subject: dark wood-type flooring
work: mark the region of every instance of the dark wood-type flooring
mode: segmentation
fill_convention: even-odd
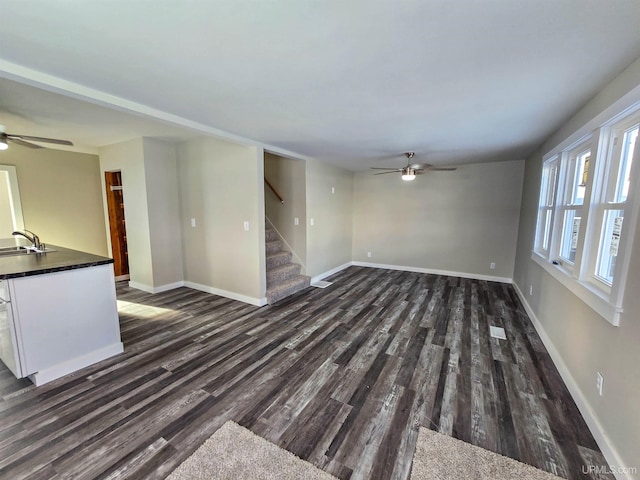
[[[0,479],[117,478],[164,478],[227,420],[232,420],[340,478],[408,479],[419,426],[424,426],[572,479],[582,477],[587,464],[606,465],[603,457],[511,286],[483,281],[388,270],[351,267],[328,279],[335,283],[326,289],[310,288],[275,305],[261,308],[185,288],[153,295],[117,285],[124,354],[38,388],[26,380],[16,380],[4,366],[0,366]],[[490,339],[489,325],[504,326],[508,340]]]

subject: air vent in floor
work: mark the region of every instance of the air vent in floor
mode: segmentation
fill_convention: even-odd
[[[494,338],[506,340],[506,334],[504,328],[495,326],[490,326],[490,336]]]

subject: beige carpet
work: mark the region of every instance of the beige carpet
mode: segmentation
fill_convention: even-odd
[[[411,480],[457,480],[461,479],[488,480],[558,480],[559,477],[515,460],[425,428],[420,428],[416,450],[414,455],[411,476]]]
[[[336,480],[334,477],[229,420],[170,475],[167,480],[199,480],[203,479],[254,480]],[[559,480],[556,476],[509,458],[421,427],[412,466],[411,480],[461,480],[465,479],[482,480]]]
[[[235,480],[249,479],[256,480],[297,480],[301,479],[316,480],[336,480],[334,477],[297,457],[293,454],[273,444],[229,420],[217,431],[197,450],[174,471],[167,479],[172,480],[224,479]]]

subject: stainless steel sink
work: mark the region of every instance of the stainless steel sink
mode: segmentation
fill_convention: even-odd
[[[13,246],[9,247],[0,247],[0,257],[14,256],[21,255],[29,255],[36,254],[39,252],[34,252],[23,246]],[[46,248],[43,253],[51,252],[55,250],[53,250]]]

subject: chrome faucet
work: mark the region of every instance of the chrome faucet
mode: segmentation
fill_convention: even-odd
[[[35,249],[40,250],[43,246],[41,243],[39,238],[35,233],[25,229],[24,232],[19,231],[15,231],[11,234],[15,236],[20,235],[24,237],[31,242],[32,242],[32,245]],[[28,234],[30,233],[31,235]]]

